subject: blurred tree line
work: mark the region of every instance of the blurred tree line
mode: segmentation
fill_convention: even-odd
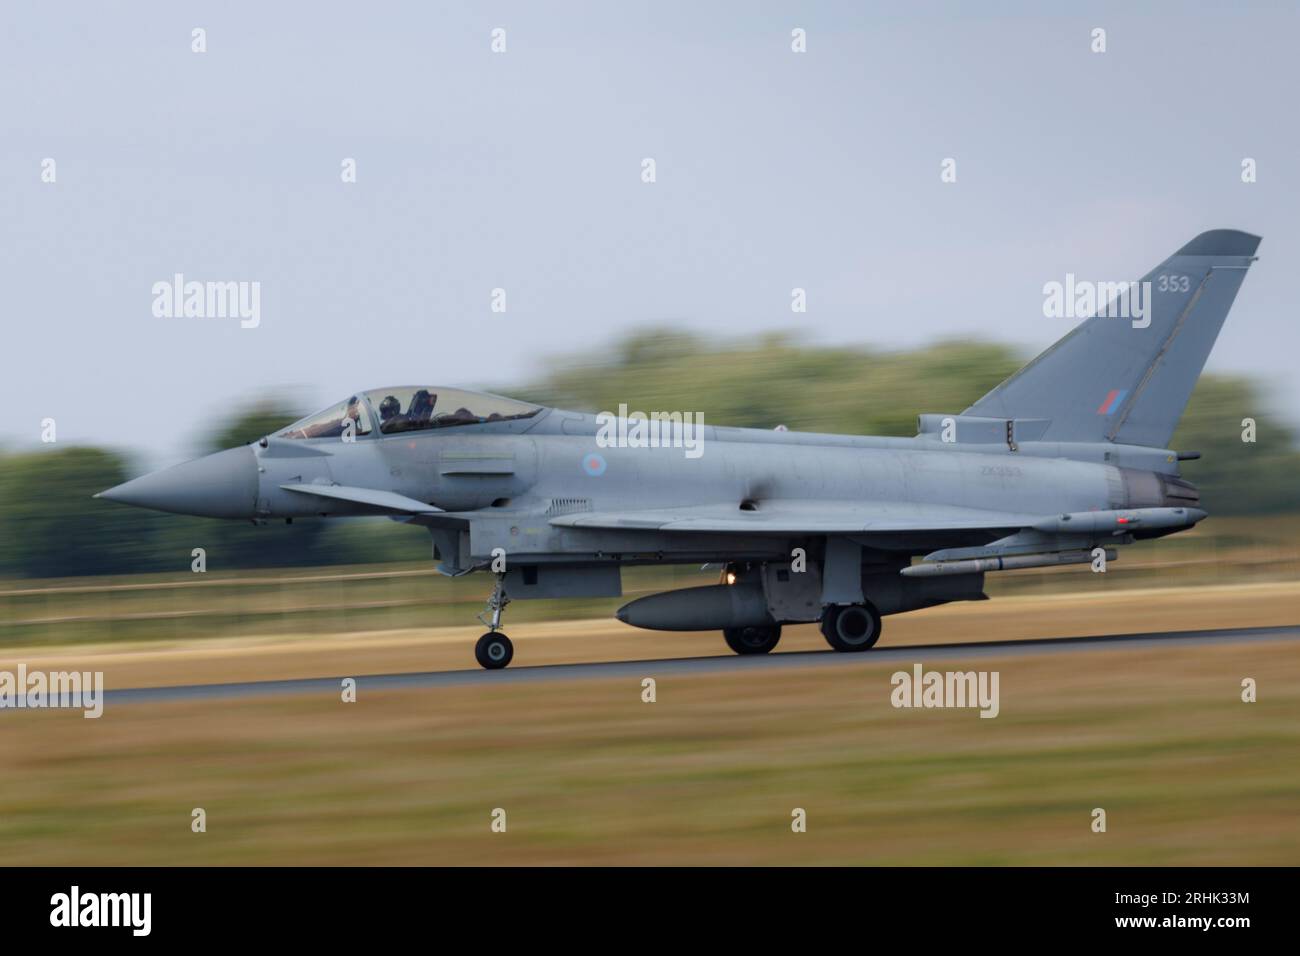
[[[913,436],[918,412],[959,412],[1024,363],[1006,345],[944,341],[912,352],[888,353],[850,347],[800,345],[792,334],[778,334],[743,342],[710,339],[673,329],[651,329],[624,339],[611,354],[557,360],[549,373],[530,385],[491,389],[515,397],[578,410],[676,410],[703,412],[706,423],[858,434]],[[192,548],[205,548],[209,570],[428,559],[431,545],[424,531],[382,519],[306,520],[257,527],[247,523],[156,514],[90,497],[134,475],[123,455],[102,448],[46,446],[29,451],[0,453],[0,576],[42,577],[189,570]],[[1240,377],[1203,376],[1173,442],[1176,449],[1202,451],[1202,460],[1183,464],[1183,474],[1200,487],[1207,508],[1218,515],[1300,510],[1299,458],[1294,435],[1268,412],[1259,386]],[[313,411],[265,404],[251,408],[224,431],[206,437],[205,451],[246,444]],[[1256,420],[1257,442],[1241,442],[1243,418]]]

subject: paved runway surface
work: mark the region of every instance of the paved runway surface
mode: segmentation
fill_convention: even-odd
[[[821,666],[855,666],[1043,654],[1152,647],[1181,647],[1267,641],[1300,641],[1300,625],[1277,627],[1115,635],[1105,636],[882,647],[860,654],[842,654],[830,650],[750,656],[727,656],[513,667],[498,671],[476,669],[375,675],[341,675],[337,677],[106,690],[105,703],[139,703],[290,694],[339,694],[343,676],[354,676],[359,693],[386,689],[459,687],[538,681],[686,676],[738,671]]]

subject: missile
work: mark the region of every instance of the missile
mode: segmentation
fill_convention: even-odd
[[[769,613],[762,586],[758,584],[738,584],[734,585],[714,585],[669,591],[640,598],[625,605],[615,613],[621,622],[646,629],[676,631],[717,630],[728,628],[754,626],[771,626],[776,623]]]
[[[992,571],[1089,563],[1094,559],[1090,550],[1079,549],[1059,552],[920,563],[901,569],[900,574],[910,577],[924,577],[963,574]],[[1116,549],[1105,549],[1106,561],[1116,560],[1117,555]]]

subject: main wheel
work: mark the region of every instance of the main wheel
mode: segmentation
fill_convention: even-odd
[[[761,654],[770,652],[778,644],[781,634],[781,625],[728,628],[722,631],[727,644],[736,654]]]
[[[878,641],[881,631],[881,616],[873,605],[868,602],[859,605],[829,606],[824,610],[821,625],[822,634],[833,649],[843,652],[860,652],[871,648]]]
[[[505,634],[498,632],[489,632],[482,635],[476,643],[475,654],[478,664],[487,669],[498,669],[503,668],[509,664],[513,656],[513,647],[512,643]]]

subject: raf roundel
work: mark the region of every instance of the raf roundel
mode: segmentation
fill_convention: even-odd
[[[582,465],[583,469],[589,476],[596,477],[602,476],[607,467],[607,463],[601,455],[595,453],[591,453],[586,455],[583,459]]]

